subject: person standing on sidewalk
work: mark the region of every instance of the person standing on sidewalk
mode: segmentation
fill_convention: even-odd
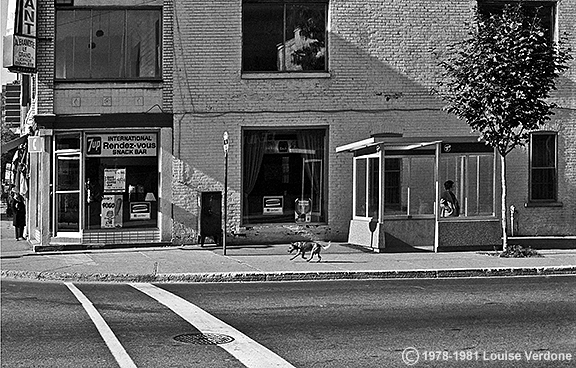
[[[23,196],[15,191],[12,194],[12,206],[11,204],[13,215],[13,225],[15,228],[15,234],[16,240],[24,240],[24,229],[26,222],[26,213],[25,202]]]

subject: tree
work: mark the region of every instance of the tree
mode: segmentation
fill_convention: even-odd
[[[447,103],[446,110],[465,120],[472,129],[479,133],[479,139],[497,150],[501,158],[501,176],[502,196],[501,200],[503,244],[504,250],[508,247],[506,205],[506,157],[516,147],[526,145],[530,132],[539,128],[549,120],[556,105],[549,101],[550,92],[556,89],[555,80],[561,72],[568,68],[566,64],[571,58],[570,51],[551,41],[541,24],[537,16],[527,16],[521,3],[513,6],[508,4],[499,15],[482,16],[477,10],[473,25],[468,34],[468,38],[449,47],[445,56],[440,64],[443,68],[442,79],[439,83],[439,90],[443,98]]]

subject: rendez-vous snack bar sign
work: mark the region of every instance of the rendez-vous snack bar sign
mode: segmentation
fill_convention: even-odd
[[[130,157],[157,156],[157,135],[154,133],[117,133],[115,134],[91,134],[86,136],[86,156],[111,157]]]

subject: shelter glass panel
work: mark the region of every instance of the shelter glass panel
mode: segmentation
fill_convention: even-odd
[[[491,154],[459,154],[455,155],[443,155],[440,161],[439,176],[441,191],[445,190],[443,184],[449,180],[454,182],[452,192],[456,197],[460,211],[459,216],[464,216],[468,217],[477,216],[490,216],[494,214],[494,156]]]

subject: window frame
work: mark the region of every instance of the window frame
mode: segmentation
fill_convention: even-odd
[[[536,131],[530,133],[528,163],[529,164],[528,171],[528,204],[551,204],[558,203],[558,132],[552,131]],[[533,136],[542,136],[550,136],[553,138],[554,146],[553,155],[554,153],[553,167],[534,167],[534,141]],[[533,198],[534,194],[533,185],[534,185],[533,170],[554,169],[554,173],[553,178],[554,182],[553,189],[553,198],[539,199]]]
[[[380,152],[359,156],[353,158],[353,207],[353,219],[374,219],[379,220],[381,217],[382,199],[382,175],[381,171],[382,167],[382,156]],[[357,194],[357,189],[359,185],[357,175],[358,161],[362,160],[366,162],[365,171],[365,175],[363,179],[364,194],[365,216],[358,215],[357,206],[358,197]],[[370,194],[374,192],[374,188],[371,187],[373,177],[371,177],[370,165],[370,161],[376,159],[376,166],[378,169],[378,180],[377,178],[378,187],[375,193],[378,198],[378,204],[376,208],[376,215],[372,216],[369,212],[370,208]]]
[[[280,79],[303,78],[325,78],[330,77],[329,70],[329,13],[329,0],[242,0],[242,7],[241,15],[242,25],[242,29],[241,34],[242,38],[241,65],[240,70],[242,79]],[[290,70],[245,70],[244,49],[244,10],[246,4],[280,4],[284,6],[283,27],[282,31],[284,40],[283,42],[286,43],[286,6],[291,4],[300,5],[312,4],[317,5],[324,5],[324,11],[325,20],[324,29],[324,50],[324,70],[298,70],[294,71]]]
[[[56,57],[58,44],[57,39],[58,28],[57,20],[59,11],[67,11],[82,10],[91,12],[98,11],[121,11],[125,13],[123,17],[127,18],[127,11],[158,11],[159,28],[158,41],[156,46],[158,50],[158,76],[154,77],[125,77],[105,77],[101,78],[97,77],[79,78],[61,78],[56,76],[56,68],[54,68],[54,82],[57,83],[74,83],[78,82],[85,83],[99,83],[106,82],[110,83],[123,82],[162,82],[163,78],[164,42],[163,32],[164,30],[163,7],[159,6],[123,6],[119,7],[107,6],[83,6],[65,5],[55,4],[55,16],[54,59],[56,62]],[[125,43],[128,34],[125,22],[123,36],[123,43]],[[92,37],[92,31],[90,27],[90,37]],[[92,13],[89,20],[92,21]]]

